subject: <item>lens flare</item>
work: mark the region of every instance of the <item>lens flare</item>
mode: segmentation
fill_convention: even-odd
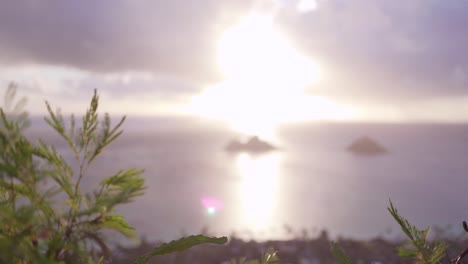
[[[222,201],[212,197],[205,197],[201,198],[201,203],[203,207],[208,215],[214,215],[223,208],[223,204]]]
[[[214,215],[216,212],[217,211],[216,208],[212,207],[208,207],[206,210],[209,215]]]

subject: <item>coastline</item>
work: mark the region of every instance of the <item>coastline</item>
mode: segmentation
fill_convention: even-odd
[[[248,260],[260,259],[262,255],[266,252],[268,248],[272,248],[277,251],[277,255],[282,263],[319,264],[326,263],[335,263],[335,260],[330,251],[330,239],[326,231],[322,231],[318,237],[312,238],[304,238],[289,240],[271,240],[263,242],[258,242],[254,240],[244,240],[234,237],[229,238],[228,244],[222,245],[203,245],[194,247],[186,251],[178,253],[155,257],[151,261],[151,263],[164,263],[166,264],[175,263],[186,264],[184,263],[228,264],[232,260],[238,260],[244,257]],[[397,247],[403,244],[403,240],[397,241],[377,237],[369,240],[360,240],[345,238],[338,238],[336,241],[349,256],[353,263],[401,263],[406,264],[414,263],[411,258],[402,258],[398,256]],[[136,257],[149,251],[156,246],[160,245],[163,242],[150,242],[143,239],[140,245],[135,247],[126,247],[118,246],[113,252],[113,258],[112,263],[117,264],[132,263]],[[447,262],[461,252],[468,244],[468,239],[462,239],[454,237],[441,239],[448,244],[448,255],[443,260]]]

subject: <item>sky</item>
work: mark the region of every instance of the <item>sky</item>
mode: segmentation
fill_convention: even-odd
[[[98,89],[103,110],[112,113],[138,115],[190,115],[223,119],[239,127],[260,126],[264,128],[288,121],[323,120],[408,122],[414,121],[463,122],[468,120],[468,36],[468,2],[463,0],[415,0],[405,1],[383,0],[215,0],[170,1],[152,0],[110,0],[90,1],[27,0],[17,1],[0,0],[0,93],[12,80],[18,84],[19,93],[28,97],[30,113],[40,115],[45,113],[44,100],[55,106],[60,106],[63,112],[83,112],[91,97],[93,89]]]

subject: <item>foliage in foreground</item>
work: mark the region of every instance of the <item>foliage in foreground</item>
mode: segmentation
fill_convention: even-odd
[[[428,227],[424,229],[419,229],[398,213],[397,209],[394,207],[392,202],[390,200],[390,204],[387,209],[394,219],[397,222],[408,239],[408,241],[401,246],[397,247],[397,250],[400,257],[408,257],[414,259],[415,263],[428,264],[432,264],[441,263],[442,259],[447,256],[447,246],[444,242],[438,241],[430,242],[428,239],[430,228]],[[342,249],[335,242],[331,242],[331,250],[336,260],[340,264],[350,264],[352,263],[350,259]],[[468,254],[468,249],[465,249],[462,253],[455,258],[449,261],[451,263],[461,264],[461,260]],[[466,232],[468,232],[468,227],[465,221],[463,222],[463,226]]]
[[[142,170],[135,169],[119,170],[113,175],[106,177],[93,190],[83,190],[81,183],[82,179],[89,176],[87,171],[95,159],[103,152],[105,148],[122,134],[120,128],[126,117],[121,118],[117,125],[112,126],[110,116],[106,113],[103,119],[99,120],[97,111],[99,98],[95,90],[89,107],[81,119],[81,126],[77,128],[75,116],[71,116],[67,124],[59,111],[54,112],[46,101],[49,116],[44,119],[67,144],[74,157],[74,161],[77,165],[76,170],[60,155],[54,147],[40,140],[34,144],[26,138],[23,132],[29,125],[28,114],[23,109],[26,103],[25,97],[16,102],[16,86],[12,83],[6,91],[4,107],[0,107],[0,223],[0,263],[103,263],[110,258],[110,251],[102,231],[107,228],[116,231],[128,238],[135,239],[135,228],[127,223],[124,216],[115,213],[115,209],[118,205],[132,202],[137,197],[144,194],[144,180],[141,176]],[[447,247],[445,243],[428,241],[429,228],[419,229],[401,216],[390,201],[390,205],[387,209],[408,238],[408,242],[397,248],[400,257],[412,257],[417,263],[430,264],[439,263],[446,254]],[[207,243],[222,244],[228,242],[226,237],[209,237],[199,235],[182,238],[162,245],[141,256],[135,260],[136,264],[148,263],[149,257],[182,251],[194,246]],[[261,259],[248,261],[244,258],[237,260],[231,260],[231,264],[259,264],[280,263],[276,253],[271,247]],[[331,252],[339,264],[352,264],[351,260],[337,244],[332,241]],[[468,253],[467,249],[450,262],[459,264]],[[464,222],[464,228],[468,233],[468,225]]]
[[[101,261],[109,256],[110,252],[105,239],[101,233],[103,229],[112,229],[129,238],[135,238],[134,228],[126,222],[124,216],[114,213],[115,207],[121,204],[132,202],[134,198],[143,194],[145,181],[140,176],[143,170],[131,169],[118,171],[114,175],[104,178],[95,189],[86,192],[80,184],[83,178],[88,176],[88,169],[98,155],[123,132],[119,130],[125,118],[121,119],[117,125],[111,126],[110,116],[106,114],[103,120],[98,120],[98,97],[95,91],[89,108],[83,117],[80,128],[76,128],[76,120],[72,115],[67,125],[59,111],[52,111],[50,105],[46,102],[49,115],[45,120],[61,138],[65,140],[73,155],[78,168],[74,170],[70,164],[60,155],[54,147],[40,140],[35,143],[30,142],[23,134],[26,113],[23,109],[24,99],[14,104],[16,87],[10,84],[4,103],[12,108],[0,108],[1,123],[0,138],[0,220],[3,224],[0,230],[0,259],[6,263],[52,263],[56,262],[77,263],[89,263]],[[97,248],[100,252],[102,257],[92,254]]]
[[[426,264],[430,264],[437,263],[444,257],[447,247],[445,243],[438,241],[433,242],[435,243],[430,243],[427,238],[430,230],[430,228],[428,227],[422,230],[409,223],[409,221],[400,215],[399,216],[398,212],[390,201],[390,205],[388,208],[388,210],[395,220],[400,226],[402,230],[405,234],[409,240],[407,243],[402,246],[398,247],[398,252],[401,257],[410,257],[415,258],[418,262]]]
[[[214,237],[213,238],[200,235],[195,236],[191,236],[182,238],[178,240],[172,241],[169,243],[165,243],[160,246],[141,256],[137,258],[135,264],[142,264],[147,263],[149,258],[152,256],[162,255],[177,252],[186,250],[196,245],[212,243],[213,244],[225,244],[227,241],[227,237],[222,237],[218,238]]]
[[[260,260],[248,260],[244,257],[237,260],[233,259],[230,262],[230,264],[269,264],[280,263],[279,259],[277,256],[277,252],[272,248],[268,248],[266,252],[262,255]]]
[[[44,119],[67,144],[74,157],[75,170],[57,151],[55,147],[40,140],[34,144],[26,138],[22,131],[29,126],[28,114],[23,109],[26,102],[25,98],[16,101],[16,86],[11,83],[6,92],[4,107],[0,107],[0,223],[0,263],[103,263],[110,258],[110,250],[106,239],[102,233],[104,229],[114,230],[131,239],[135,239],[135,228],[127,223],[124,216],[115,213],[115,208],[119,205],[132,202],[135,198],[144,194],[144,180],[141,176],[143,170],[133,169],[119,170],[114,174],[103,179],[94,189],[86,190],[82,187],[82,179],[89,176],[87,171],[95,159],[115,140],[123,133],[120,128],[126,117],[121,118],[117,125],[112,126],[110,116],[106,113],[101,121],[98,117],[98,106],[99,98],[95,90],[89,107],[81,119],[81,126],[77,128],[77,122],[73,114],[67,123],[58,109],[55,113],[47,101],[46,104],[49,116]],[[196,245],[206,243],[224,244],[228,238],[211,238],[199,235],[184,238],[161,246],[139,258],[136,263],[146,263],[151,256],[183,250]]]

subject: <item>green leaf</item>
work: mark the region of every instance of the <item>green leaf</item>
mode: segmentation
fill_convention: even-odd
[[[433,263],[438,263],[446,254],[447,246],[448,245],[443,242],[437,241],[434,246],[432,250],[432,254],[429,257],[430,262]]]
[[[334,257],[339,264],[352,264],[351,260],[336,242],[332,241],[331,244],[331,252]]]
[[[417,251],[405,248],[401,246],[399,246],[398,248],[397,246],[398,255],[401,257],[416,257],[417,255]]]
[[[210,243],[217,244],[225,244],[227,241],[227,237],[209,237],[202,235],[198,235],[196,236],[192,236],[186,237],[166,243],[165,243],[151,251],[150,256],[167,254],[179,251],[183,251],[197,245]]]
[[[388,210],[395,220],[400,226],[403,232],[407,235],[410,240],[415,241],[418,232],[417,228],[416,228],[409,223],[410,222],[398,214],[398,212],[395,208],[390,199],[390,206],[386,209]]]
[[[278,263],[279,261],[278,256],[277,258],[277,253],[274,249],[270,247],[267,251],[262,257],[262,259],[261,263],[263,264],[267,264]]]
[[[105,206],[111,208],[118,204],[129,203],[136,197],[144,194],[144,179],[139,176],[144,171],[142,170],[130,169],[126,171],[119,171],[116,175],[103,179],[100,184],[102,188],[99,192],[95,194],[96,202],[96,207]]]
[[[401,216],[395,208],[390,199],[390,205],[387,209],[396,221],[400,226],[403,232],[406,234],[414,248],[413,250],[401,247],[398,248],[398,252],[400,256],[405,257],[420,257],[423,264],[434,264],[439,262],[443,257],[445,253],[447,247],[445,243],[441,242],[436,242],[432,244],[427,241],[428,233],[429,235],[430,228],[420,229],[410,223],[408,220]]]
[[[95,148],[89,159],[89,163],[91,163],[102,151],[102,150],[116,139],[124,132],[122,131],[118,131],[118,130],[126,119],[126,116],[122,117],[118,124],[112,129],[111,130],[111,125],[110,116],[106,113],[104,118],[104,122],[103,127],[101,132],[101,136],[100,136],[95,139],[97,140]]]
[[[16,100],[16,85],[11,83],[5,96],[5,106],[0,109],[0,263],[65,263],[72,258],[81,263],[101,263],[109,256],[105,238],[101,236],[102,229],[111,229],[131,238],[135,237],[134,228],[127,223],[122,215],[108,215],[113,212],[115,206],[132,201],[136,197],[142,195],[145,188],[140,169],[123,170],[86,193],[82,192],[80,184],[94,158],[98,155],[122,133],[120,128],[125,119],[124,116],[116,126],[111,126],[111,118],[107,113],[101,123],[98,118],[98,97],[95,89],[90,106],[82,117],[82,127],[76,128],[75,118],[72,114],[69,122],[65,122],[60,110],[52,111],[50,104],[46,101],[46,106],[49,113],[45,120],[65,141],[74,154],[76,163],[69,164],[57,151],[54,147],[39,140],[33,145],[21,131],[28,124],[27,113],[22,110],[27,101],[23,99]],[[89,243],[97,244],[105,257],[100,259],[89,251]],[[141,257],[138,261],[146,262],[150,255]]]
[[[202,244],[209,244],[207,243],[216,244],[224,244],[228,241],[227,237],[209,237],[202,235],[198,235],[194,236],[184,237],[183,238],[169,242],[170,243],[165,243],[142,256],[137,259],[135,263],[139,264],[142,263],[146,263],[149,257],[157,255],[162,255],[186,250],[194,246]]]
[[[140,256],[136,259],[135,264],[146,264],[148,261],[148,257],[146,256]]]
[[[28,127],[30,123],[27,112],[23,110],[27,102],[27,98],[23,97],[18,100],[16,100],[17,83],[11,82],[8,86],[8,88],[5,94],[4,101],[4,106],[2,109],[11,121],[20,130]]]
[[[120,189],[124,189],[129,186],[140,185],[145,181],[137,176],[141,175],[143,172],[143,170],[138,170],[133,168],[125,171],[120,170],[113,176],[106,178],[105,179],[101,181],[100,185],[106,185],[119,187]]]
[[[125,236],[131,238],[135,238],[135,232],[134,234],[135,229],[134,227],[130,225],[125,221],[125,217],[122,215],[108,215],[103,217],[99,225],[99,227],[103,228],[107,228],[115,230],[119,232]]]

